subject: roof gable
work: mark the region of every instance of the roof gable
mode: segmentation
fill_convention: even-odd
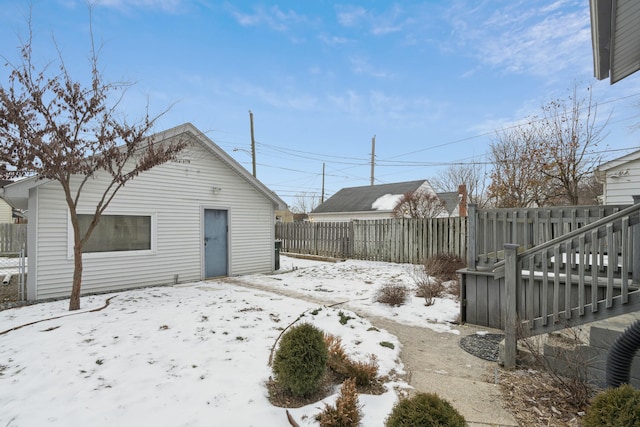
[[[185,136],[195,143],[199,144],[205,148],[238,175],[240,178],[245,180],[272,202],[277,209],[285,209],[287,204],[251,174],[242,166],[203,133],[190,123],[186,123],[155,134],[150,137],[157,143]],[[51,181],[47,179],[40,179],[36,176],[32,176],[7,185],[2,190],[2,198],[15,207],[26,209],[28,198],[29,189],[42,185]]]
[[[601,165],[596,168],[597,172],[603,172],[623,165],[627,163],[635,161],[640,160],[640,150],[635,151],[615,159],[609,161]]]
[[[441,193],[436,193],[438,197],[442,202],[446,211],[451,216],[460,203],[460,194],[456,192],[443,192]]]

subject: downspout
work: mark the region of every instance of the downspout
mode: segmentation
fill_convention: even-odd
[[[606,365],[606,383],[607,387],[616,388],[623,384],[629,384],[631,366],[636,352],[640,347],[640,320],[636,320],[632,325],[625,329],[623,333],[615,340],[608,353]]]

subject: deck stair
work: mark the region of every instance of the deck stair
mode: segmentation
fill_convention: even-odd
[[[531,210],[509,210],[509,214],[492,210],[493,221],[481,221],[489,214],[470,209],[470,237],[476,236],[476,240],[469,243],[469,267],[461,272],[462,279],[463,321],[500,328],[505,331],[504,366],[515,365],[517,335],[535,336],[640,310],[640,202],[629,206],[574,208],[563,208],[558,211],[547,209],[545,216]]]

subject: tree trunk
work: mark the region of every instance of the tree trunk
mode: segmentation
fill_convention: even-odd
[[[71,311],[80,309],[80,296],[82,277],[83,266],[82,257],[82,246],[77,242],[74,246],[74,272],[73,276],[72,289],[70,298],[69,309]]]

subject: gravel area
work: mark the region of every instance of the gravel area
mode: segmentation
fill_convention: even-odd
[[[499,360],[499,344],[504,338],[504,334],[497,334],[487,333],[485,334],[475,334],[464,337],[460,339],[460,347],[467,352],[482,359],[494,362]]]

